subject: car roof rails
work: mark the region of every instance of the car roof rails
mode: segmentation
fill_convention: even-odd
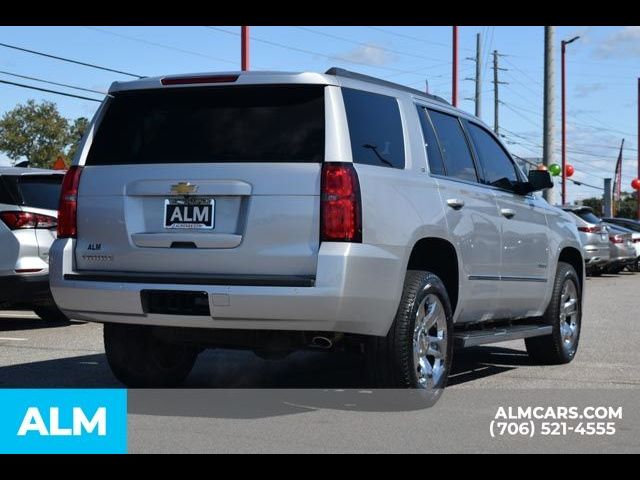
[[[331,75],[358,80],[378,85],[400,90],[424,97],[449,105],[451,104],[441,97],[399,84],[385,80],[337,67],[330,67],[324,74]]]

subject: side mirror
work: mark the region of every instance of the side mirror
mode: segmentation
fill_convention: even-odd
[[[547,170],[530,170],[528,173],[528,181],[518,184],[517,193],[524,195],[534,192],[544,190],[549,188],[553,188],[554,184],[550,174]]]

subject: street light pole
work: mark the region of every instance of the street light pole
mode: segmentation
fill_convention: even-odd
[[[579,36],[576,36],[567,41],[563,40],[561,42],[561,92],[562,100],[561,98],[562,121],[562,146],[561,150],[562,160],[562,191],[561,195],[562,205],[566,204],[566,64],[566,46],[579,38]]]

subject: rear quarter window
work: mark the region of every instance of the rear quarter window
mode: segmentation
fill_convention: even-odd
[[[347,88],[342,88],[342,92],[348,123],[353,162],[363,164],[403,169],[405,165],[404,139],[401,119],[398,102],[394,97]]]
[[[19,177],[18,182],[19,190],[22,201],[22,205],[35,208],[39,208],[53,210],[57,210],[60,198],[60,194],[63,175],[54,175],[38,176],[26,175]]]
[[[238,162],[321,162],[324,157],[324,87],[320,85],[264,85],[252,86],[173,88],[132,91],[116,93],[110,101],[88,155],[86,165],[205,163]]]
[[[602,220],[593,213],[593,212],[586,210],[580,210],[576,212],[573,212],[579,217],[585,221],[589,223],[595,224],[599,224]]]

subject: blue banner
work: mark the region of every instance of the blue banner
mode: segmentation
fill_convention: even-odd
[[[0,389],[0,453],[127,453],[127,392],[123,389]]]

